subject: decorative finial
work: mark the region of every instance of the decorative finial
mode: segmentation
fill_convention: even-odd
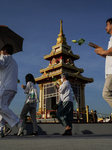
[[[63,35],[63,30],[62,25],[63,21],[61,19],[60,24],[60,34]]]
[[[66,45],[67,45],[66,39],[64,34],[63,31],[62,23],[63,21],[61,19],[60,24],[60,33],[58,34],[57,43],[55,44],[59,44],[62,43]]]

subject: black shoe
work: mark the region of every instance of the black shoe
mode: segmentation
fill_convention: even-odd
[[[13,130],[9,128],[8,128],[5,124],[3,132],[4,136],[6,136]]]
[[[29,136],[38,136],[38,132],[31,132],[33,133],[29,134]]]
[[[71,136],[72,134],[71,129],[67,129],[69,130],[65,130],[65,132],[61,135],[64,136]]]

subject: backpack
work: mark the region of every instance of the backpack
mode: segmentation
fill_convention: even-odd
[[[39,99],[37,89],[36,89],[32,87],[29,92],[29,94],[28,94],[26,99],[26,103],[35,103],[40,102]]]

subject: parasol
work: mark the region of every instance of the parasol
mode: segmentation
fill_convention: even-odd
[[[17,34],[9,28],[8,27],[4,25],[0,25],[0,51],[2,47],[6,44],[11,44],[13,46],[14,50],[13,54],[18,52],[22,51],[23,38]]]

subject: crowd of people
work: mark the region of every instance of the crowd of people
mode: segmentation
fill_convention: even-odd
[[[10,105],[17,92],[18,71],[18,67],[16,62],[12,56],[14,50],[12,45],[8,44],[7,44],[1,49],[0,54],[0,136],[1,138],[7,136],[12,130],[12,129],[7,127],[4,122],[6,122],[12,127],[16,126],[18,129],[18,133],[15,135],[19,136],[23,135],[23,132],[25,124],[25,119],[28,112],[30,113],[32,122],[33,122],[33,131],[30,135],[36,136],[38,135],[38,131],[36,117],[36,112],[37,102],[39,102],[38,92],[35,93],[37,94],[36,101],[34,97],[32,102],[32,96],[34,95],[30,95],[32,90],[36,90],[37,91],[35,83],[35,80],[32,74],[27,74],[25,77],[26,85],[21,85],[26,95],[26,100],[21,112],[20,117],[20,119],[9,107]],[[59,104],[59,108],[57,112],[57,117],[60,121],[66,128],[66,129],[63,135],[68,135],[66,134],[72,135],[72,131],[71,133],[72,128],[73,110],[73,100],[71,96],[71,88],[70,84],[68,80],[68,73],[67,75],[66,73],[61,75],[62,83],[63,83],[60,87],[57,83],[57,88],[59,88],[60,98],[61,103]],[[4,125],[5,127],[5,131],[3,131]]]
[[[39,102],[38,93],[36,87],[34,78],[32,74],[27,74],[25,77],[26,85],[21,85],[22,89],[23,88],[24,92],[27,96],[26,100],[20,115],[20,119],[9,107],[10,105],[17,92],[18,69],[18,66],[16,62],[12,56],[14,50],[12,45],[8,44],[7,44],[1,48],[0,53],[0,136],[1,138],[6,136],[10,133],[12,129],[5,127],[5,131],[3,133],[3,129],[5,125],[6,127],[5,122],[6,122],[12,127],[16,126],[18,129],[18,131],[16,135],[19,136],[23,134],[23,132],[25,124],[25,119],[28,112],[30,113],[32,122],[33,122],[33,131],[30,135],[36,136],[38,135],[38,131],[36,119],[36,112],[37,102]],[[58,119],[65,128],[65,132],[61,135],[72,135],[72,130],[73,110],[73,99],[71,95],[71,86],[69,82],[69,78],[68,73],[63,73],[61,76],[62,85],[56,84],[60,94],[60,101],[58,105],[59,105],[56,115]],[[103,90],[103,96],[110,106],[112,107],[112,59],[112,18],[111,18],[106,21],[106,29],[107,33],[111,35],[111,37],[108,45],[108,49],[106,50],[100,47],[100,48],[95,49],[95,53],[101,56],[106,58],[105,71],[105,82]],[[96,114],[94,114],[94,121],[97,122],[96,118]]]

